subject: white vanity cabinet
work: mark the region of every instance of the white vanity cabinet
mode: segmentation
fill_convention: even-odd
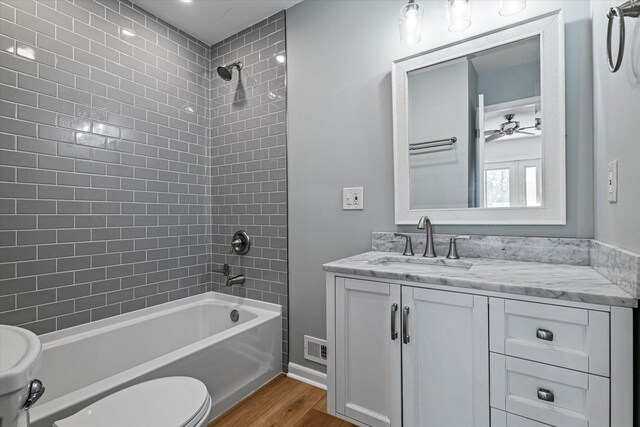
[[[336,327],[335,332],[335,370],[336,387],[335,403],[337,412],[349,418],[373,427],[399,426],[401,422],[401,379],[400,372],[401,354],[399,332],[391,335],[397,320],[400,303],[400,287],[386,283],[346,278],[337,278],[335,288]]]
[[[589,427],[631,427],[633,422],[633,386],[632,309],[628,308],[526,296],[497,292],[327,272],[327,333],[328,367],[327,372],[328,412],[360,426],[449,427],[542,427],[546,426]]]
[[[351,420],[370,426],[466,426],[489,427],[488,297],[439,290],[423,289],[382,282],[350,278],[335,277],[335,394],[328,392],[335,401],[335,412]]]
[[[403,316],[402,339],[402,359],[403,425],[415,427],[464,426],[489,427],[489,415],[488,314],[487,297],[468,294],[402,286],[402,312]]]

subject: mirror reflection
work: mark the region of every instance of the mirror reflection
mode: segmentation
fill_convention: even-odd
[[[410,209],[423,209],[535,207],[542,205],[543,197],[541,189],[542,163],[541,136],[543,127],[540,97],[540,40],[536,37],[489,49],[463,57],[409,72],[407,76],[408,110],[408,140]]]

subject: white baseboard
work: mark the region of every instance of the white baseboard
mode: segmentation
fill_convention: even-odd
[[[290,362],[288,365],[288,371],[287,376],[294,379],[301,381],[316,387],[326,390],[327,374]]]

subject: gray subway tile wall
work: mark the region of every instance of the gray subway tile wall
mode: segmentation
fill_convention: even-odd
[[[0,323],[20,325],[41,334],[211,290],[210,266],[212,254],[211,170],[210,47],[125,1],[62,0],[54,1],[0,1],[0,222]],[[122,27],[136,31],[132,38],[120,33]]]
[[[283,306],[283,370],[287,372],[288,354],[287,177],[286,168],[286,77],[285,12],[280,12],[218,43],[211,48],[212,78],[210,90],[212,142],[211,189],[212,199],[213,261],[216,268],[226,262],[231,265],[232,274],[246,274],[247,280],[243,286],[227,288],[221,275],[213,274],[213,290],[279,304]],[[247,255],[230,254],[230,237],[239,229],[245,229],[252,238],[252,247]],[[244,64],[240,73],[234,68],[232,82],[223,81],[215,72],[216,68],[239,60]]]
[[[283,305],[283,370],[288,363],[287,258],[285,12],[281,12],[210,47],[128,2],[98,0],[0,1],[0,322],[23,326],[42,334],[211,290]],[[242,257],[229,253],[231,234],[244,228],[254,240],[250,253]],[[232,274],[246,274],[246,285],[226,289],[223,276],[208,272],[226,262],[232,266]],[[235,70],[232,82],[225,82],[216,75],[215,67],[238,60],[244,63],[240,82]],[[120,28],[133,29],[134,38],[122,35]]]

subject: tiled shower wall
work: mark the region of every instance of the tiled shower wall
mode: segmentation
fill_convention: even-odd
[[[207,272],[211,260],[210,161],[210,134],[209,87],[210,47],[125,1],[94,0],[5,0],[0,2],[0,217],[0,323],[22,325],[41,334],[209,290],[211,275]],[[133,29],[135,37],[123,35],[121,28]]]
[[[212,124],[212,199],[213,261],[216,268],[225,262],[232,266],[232,274],[245,274],[248,278],[243,286],[225,288],[222,275],[213,275],[213,290],[283,305],[283,371],[288,363],[287,233],[287,189],[286,162],[285,13],[281,12],[213,46],[211,50],[212,64],[211,98]],[[253,239],[250,252],[243,256],[229,254],[231,236],[238,229],[245,229]],[[215,72],[217,66],[229,64],[236,61],[244,63],[240,73],[234,68],[232,82],[223,81]]]

